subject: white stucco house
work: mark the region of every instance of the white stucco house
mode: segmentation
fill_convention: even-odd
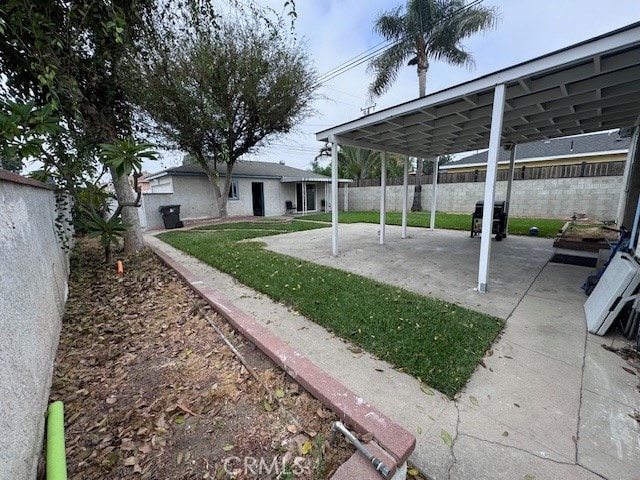
[[[329,190],[331,178],[320,174],[295,168],[279,163],[252,161],[238,161],[234,166],[227,207],[228,215],[232,217],[251,216],[262,216],[266,217],[300,213],[331,211]],[[194,165],[185,165],[167,169],[150,175],[146,178],[150,186],[149,191],[142,195],[141,221],[144,229],[164,228],[162,216],[159,211],[160,206],[180,205],[180,217],[181,221],[200,220],[218,217],[218,209],[211,184],[201,167]],[[226,165],[222,164],[218,169],[222,180],[226,174]],[[353,181],[341,179],[340,183],[348,184]]]

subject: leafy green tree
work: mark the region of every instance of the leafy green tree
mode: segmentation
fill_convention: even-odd
[[[24,103],[8,101],[0,101],[0,167],[4,168],[13,172],[20,172],[23,166],[23,159],[43,155],[45,139],[61,131],[58,118],[54,116],[50,104],[37,109],[33,101]]]
[[[321,156],[320,155],[315,158],[314,159],[311,164],[311,170],[312,172],[327,176],[331,176],[332,175],[331,166],[330,164],[324,167],[320,166],[320,160]]]
[[[402,177],[404,172],[404,156],[396,154],[390,153],[387,158],[387,178],[391,178]],[[381,162],[377,162],[373,167],[368,174],[367,178],[381,178]]]
[[[78,137],[92,140],[94,147],[101,143],[112,143],[132,132],[131,117],[131,103],[127,95],[127,84],[132,80],[128,60],[136,53],[138,38],[156,24],[158,9],[155,0],[67,1],[57,0],[13,0],[0,5],[0,66],[7,79],[4,89],[7,96],[16,100],[33,101],[39,107],[50,106],[61,118],[64,124],[75,123],[82,132]],[[143,244],[137,211],[132,206],[122,210],[123,220],[133,227],[126,233],[125,248],[132,251],[142,248]],[[123,205],[133,205],[134,195],[127,177],[119,177],[112,168],[111,173],[118,200]]]
[[[374,30],[393,44],[370,63],[369,68],[374,73],[374,79],[368,88],[371,96],[379,96],[386,92],[393,84],[401,67],[405,65],[416,66],[419,80],[419,97],[426,95],[426,77],[430,64],[430,60],[443,60],[453,65],[474,66],[472,54],[465,50],[460,42],[474,34],[494,27],[497,21],[497,14],[494,8],[477,5],[467,5],[465,0],[408,0],[404,7],[400,6],[380,14],[375,23]],[[417,159],[416,181],[412,211],[422,211],[421,199],[423,159]]]
[[[166,49],[157,51],[143,67],[143,80],[138,101],[155,124],[156,131],[172,145],[189,153],[205,171],[212,185],[217,201],[219,216],[227,216],[227,198],[235,163],[242,155],[256,150],[261,144],[277,135],[287,133],[302,119],[310,113],[310,104],[313,99],[315,77],[305,53],[298,45],[292,43],[282,25],[267,25],[259,20],[238,19],[218,21],[216,31],[200,31],[197,36],[186,35],[178,38],[176,44]],[[220,186],[218,166],[226,163],[224,182]]]

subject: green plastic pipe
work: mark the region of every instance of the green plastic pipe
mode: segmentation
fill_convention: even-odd
[[[47,426],[46,470],[46,480],[67,480],[67,475],[64,432],[64,409],[62,401],[57,401],[50,404],[48,411]]]

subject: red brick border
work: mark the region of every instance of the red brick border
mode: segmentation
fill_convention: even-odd
[[[395,473],[395,467],[404,464],[415,448],[416,440],[414,436],[332,377],[290,346],[271,333],[254,319],[207,286],[188,269],[168,255],[158,249],[152,248],[155,254],[189,284],[190,287],[233,326],[294,379],[342,420],[361,434],[372,433],[376,441],[393,460],[395,464],[390,466]]]

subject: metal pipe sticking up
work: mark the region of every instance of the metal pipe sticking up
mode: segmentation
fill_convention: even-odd
[[[340,431],[351,444],[369,461],[370,461],[377,471],[386,479],[390,477],[390,468],[384,464],[381,460],[376,457],[370,452],[365,447],[340,421],[335,421],[332,426],[332,431]]]

